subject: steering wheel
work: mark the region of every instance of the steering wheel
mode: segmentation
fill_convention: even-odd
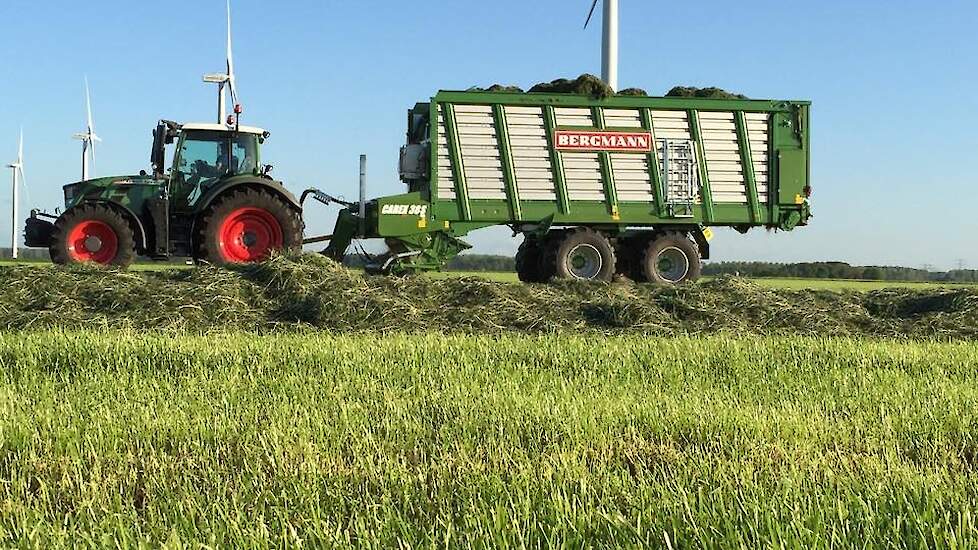
[[[207,165],[203,160],[195,160],[191,166],[190,173],[191,176],[199,176],[203,175],[203,173]]]

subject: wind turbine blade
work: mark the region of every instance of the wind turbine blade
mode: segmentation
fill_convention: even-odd
[[[586,30],[594,14],[597,4],[599,0],[594,0],[586,21],[584,27]]]
[[[87,129],[89,134],[94,134],[94,126],[92,114],[90,92],[88,80],[86,75],[85,80],[86,96],[87,118]]]
[[[23,165],[23,128],[21,128],[20,133],[17,164],[21,166]]]
[[[26,184],[26,178],[22,164],[18,169],[20,173],[20,178],[19,183],[20,187],[24,192],[25,198],[28,204],[33,204],[29,188]]]
[[[227,0],[227,71],[228,81],[233,105],[238,103],[234,70],[232,44],[232,30],[231,7],[230,0]]]

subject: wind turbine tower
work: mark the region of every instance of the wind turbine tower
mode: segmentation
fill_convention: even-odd
[[[21,128],[17,160],[6,166],[12,169],[13,176],[12,189],[11,244],[12,256],[13,260],[18,258],[18,232],[19,228],[18,213],[18,189],[20,182],[18,176],[22,181],[24,179],[23,162],[23,131]]]
[[[91,104],[91,97],[87,76],[85,82],[87,117],[87,127],[85,132],[76,134],[72,137],[82,141],[82,181],[87,181],[94,172],[95,158],[95,143],[103,141],[96,134],[93,120]]]
[[[233,62],[232,47],[231,20],[231,11],[230,0],[227,0],[227,41],[226,64],[226,72],[222,74],[206,74],[202,77],[204,82],[218,84],[218,124],[228,124],[227,113],[227,106],[225,92],[225,87],[227,87],[231,95],[232,108],[237,108],[238,102]]]
[[[603,0],[602,67],[602,78],[616,93],[619,88],[618,82],[619,50],[619,21],[618,0]],[[594,0],[585,25],[586,29],[593,16],[599,0]]]

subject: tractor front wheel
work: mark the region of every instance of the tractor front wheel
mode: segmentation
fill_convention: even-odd
[[[257,262],[268,258],[273,250],[289,250],[301,248],[303,231],[300,215],[290,206],[276,196],[253,189],[246,189],[233,192],[219,199],[206,213],[200,223],[197,258],[218,265]]]
[[[98,204],[86,204],[72,209],[61,216],[56,222],[49,251],[53,262],[57,264],[82,263],[89,262],[103,265],[128,266],[134,261],[136,254],[134,232],[128,220],[116,210],[106,205]]]

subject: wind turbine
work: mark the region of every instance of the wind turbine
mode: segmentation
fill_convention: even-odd
[[[619,21],[618,0],[603,0],[603,36],[602,59],[602,78],[614,91],[618,92],[618,79]],[[599,0],[594,0],[585,25],[585,30],[592,19]]]
[[[95,143],[103,141],[96,134],[93,120],[89,85],[86,75],[85,82],[87,117],[87,127],[85,132],[76,134],[72,137],[82,141],[82,181],[86,181],[90,179],[90,172],[94,173],[95,160],[96,156],[95,151]],[[89,152],[91,157],[91,171],[89,161]]]
[[[226,118],[227,108],[225,93],[225,86],[229,89],[233,108],[237,110],[238,103],[233,62],[232,47],[231,20],[231,9],[230,0],[227,0],[227,41],[226,64],[226,72],[222,74],[206,74],[202,77],[204,82],[218,84],[218,124],[225,124],[229,122]]]
[[[11,241],[12,259],[18,259],[18,232],[19,228],[18,213],[18,191],[19,183],[18,176],[20,176],[20,180],[24,180],[23,161],[23,129],[21,128],[17,160],[6,166],[12,169],[13,176],[12,197],[12,224]]]

